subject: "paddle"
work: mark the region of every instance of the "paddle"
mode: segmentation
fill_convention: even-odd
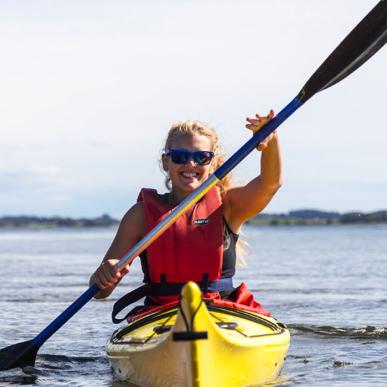
[[[380,49],[386,41],[387,13],[386,0],[381,0],[370,12],[331,54],[310,78],[296,97],[218,169],[214,173],[209,179],[198,188],[173,210],[171,214],[154,228],[125,255],[116,265],[119,270],[130,263],[183,213],[208,192],[212,187],[238,164],[262,141],[271,133],[295,111],[316,93],[331,86],[340,81],[354,71]],[[33,366],[40,346],[49,338],[92,298],[99,290],[98,286],[94,284],[88,289],[60,315],[54,320],[41,332],[34,339],[9,346],[0,350],[0,370],[6,370],[16,367]]]

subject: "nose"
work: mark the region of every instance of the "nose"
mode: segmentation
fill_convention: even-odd
[[[186,164],[189,165],[196,166],[196,163],[193,158],[192,155],[188,158],[188,159]]]

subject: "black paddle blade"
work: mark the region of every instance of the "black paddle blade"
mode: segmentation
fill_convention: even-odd
[[[35,363],[36,357],[39,347],[31,341],[26,341],[6,347],[0,350],[0,371],[4,371],[10,369],[18,367],[33,366]]]
[[[298,97],[303,103],[316,93],[329,87],[337,83],[346,77],[358,68],[379,50],[386,43],[387,35],[387,0],[381,0],[362,20],[340,44],[314,73],[304,86],[298,95]]]

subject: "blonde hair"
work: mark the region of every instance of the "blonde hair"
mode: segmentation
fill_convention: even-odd
[[[164,148],[164,152],[172,147],[172,143],[174,139],[180,136],[192,136],[196,134],[208,137],[210,140],[212,149],[210,150],[214,152],[213,167],[215,171],[220,166],[225,162],[225,157],[215,129],[199,121],[193,120],[188,120],[184,121],[178,121],[173,124],[168,132]],[[245,266],[246,262],[245,257],[249,254],[248,243],[239,237],[236,246],[237,266]],[[229,189],[233,186],[231,174],[229,172],[217,185],[222,196]],[[166,188],[170,191],[171,189],[171,180],[168,174],[166,174],[165,183]]]
[[[199,121],[189,120],[176,122],[172,125],[168,133],[164,148],[164,150],[170,149],[173,141],[176,137],[183,136],[192,136],[196,134],[204,136],[210,139],[212,150],[215,154],[213,162],[214,171],[223,164],[225,160],[225,157],[223,152],[215,130],[207,125]],[[217,184],[220,190],[221,194],[225,193],[232,185],[232,178],[230,174],[228,174]],[[171,188],[171,182],[169,177],[167,174],[165,180],[165,186],[169,191]]]

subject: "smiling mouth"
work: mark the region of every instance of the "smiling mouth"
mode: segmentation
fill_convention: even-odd
[[[196,178],[196,180],[199,176],[199,173],[193,172],[181,172],[180,175],[185,178],[191,179]]]

